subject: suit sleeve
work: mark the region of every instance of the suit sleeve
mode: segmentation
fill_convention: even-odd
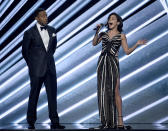
[[[57,46],[57,36],[56,31],[55,29],[55,34],[56,34],[55,38],[54,51],[55,53]]]
[[[30,34],[26,31],[24,34],[23,38],[22,47],[22,53],[23,57],[28,65],[29,62],[29,54],[28,54],[31,40],[31,38]]]

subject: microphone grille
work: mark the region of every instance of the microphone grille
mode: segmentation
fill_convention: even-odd
[[[104,24],[102,23],[99,24],[102,26],[104,26]]]

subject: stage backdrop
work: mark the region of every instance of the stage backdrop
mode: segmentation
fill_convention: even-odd
[[[127,37],[129,47],[133,46],[139,39],[145,39],[148,41],[147,45],[138,47],[130,56],[125,54],[121,47],[119,56],[121,80],[120,89],[123,102],[123,114],[125,123],[164,123],[168,122],[168,55],[168,9],[166,5],[167,0],[56,0],[40,0],[36,1],[26,0],[0,0],[0,18],[1,16],[0,27],[1,32],[0,41],[0,60],[1,58],[0,68],[0,123],[25,123],[28,98],[30,87],[30,82],[28,74],[28,69],[21,53],[21,46],[23,38],[23,34],[26,30],[35,25],[33,13],[39,7],[46,9],[49,19],[49,24],[55,27],[57,31],[58,44],[56,52],[54,55],[58,80],[58,110],[61,123],[99,123],[97,100],[97,79],[96,70],[98,58],[101,50],[101,44],[95,47],[92,46],[92,40],[95,33],[93,29],[99,23],[106,23],[108,15],[113,12],[117,13],[124,19],[124,26],[123,30]],[[40,95],[37,108],[38,118],[37,122],[42,123],[49,123],[46,92],[43,85]],[[100,31],[107,31],[105,27]]]

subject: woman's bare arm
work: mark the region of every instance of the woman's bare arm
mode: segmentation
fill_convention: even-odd
[[[123,46],[124,51],[127,55],[131,54],[139,45],[145,45],[147,41],[145,40],[138,40],[137,42],[133,47],[129,48],[128,49],[127,39],[125,35],[123,34],[121,34],[122,44],[122,48]]]
[[[101,42],[102,38],[99,34],[100,29],[101,25],[99,24],[98,23],[97,28],[99,25],[99,29],[97,30],[92,42],[92,45],[95,46]]]

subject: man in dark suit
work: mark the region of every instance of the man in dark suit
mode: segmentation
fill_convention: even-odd
[[[54,28],[50,26],[47,25],[48,21],[47,15],[45,10],[41,8],[40,8],[36,10],[35,14],[35,18],[37,21],[36,25],[28,30],[24,33],[22,48],[22,54],[28,66],[30,79],[31,87],[29,98],[27,114],[27,121],[29,125],[28,129],[34,129],[35,127],[34,125],[37,118],[36,119],[36,114],[37,104],[41,87],[42,87],[43,82],[44,84],[46,89],[48,101],[49,117],[51,121],[51,128],[57,128],[62,129],[66,127],[60,125],[59,123],[59,119],[57,111],[57,84],[56,79],[57,81],[56,73],[54,57],[53,56],[56,49],[57,43],[56,32]]]

